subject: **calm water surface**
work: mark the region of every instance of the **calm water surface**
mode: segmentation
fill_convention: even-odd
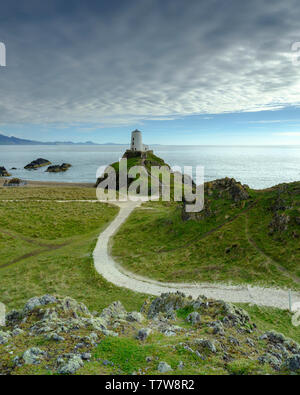
[[[268,187],[284,182],[300,181],[300,146],[153,146],[154,152],[172,166],[193,166],[202,165],[205,169],[205,180],[211,180],[226,177],[232,177],[257,189]],[[5,166],[8,170],[15,166],[18,170],[10,170],[13,176],[29,180],[71,182],[95,182],[98,167],[109,164],[118,160],[126,150],[127,146],[4,146],[0,145],[0,166]],[[24,170],[24,166],[33,160],[40,157],[50,160],[54,164],[60,164],[67,162],[72,164],[72,168],[65,173],[47,173],[44,168],[33,171]]]

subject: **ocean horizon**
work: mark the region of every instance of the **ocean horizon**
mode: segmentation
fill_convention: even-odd
[[[205,181],[226,177],[231,177],[256,189],[262,189],[286,182],[300,181],[300,146],[284,145],[280,146],[228,145],[199,145],[195,146],[185,145],[150,145],[156,155],[162,158],[171,166],[192,166],[195,170],[195,166],[204,166]],[[26,145],[0,145],[0,166],[4,166],[14,176],[25,180],[38,181],[77,183],[95,183],[97,170],[100,166],[108,165],[120,159],[128,146],[124,145]],[[65,173],[47,173],[45,167],[32,171],[25,170],[24,166],[38,158],[48,159],[53,164],[71,163],[72,167]],[[14,167],[18,170],[10,170]]]

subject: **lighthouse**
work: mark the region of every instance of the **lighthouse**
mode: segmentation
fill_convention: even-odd
[[[144,152],[148,150],[148,146],[143,144],[142,141],[142,135],[141,131],[140,131],[136,129],[136,130],[133,131],[131,135],[131,151],[135,151]]]

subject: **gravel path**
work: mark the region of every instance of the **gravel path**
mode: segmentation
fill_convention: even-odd
[[[142,202],[118,202],[116,203],[120,208],[119,214],[100,235],[93,253],[94,263],[97,272],[107,280],[117,286],[124,287],[136,292],[153,295],[159,295],[164,292],[173,292],[180,291],[192,296],[204,295],[210,298],[219,299],[230,302],[252,303],[257,305],[275,307],[285,309],[289,309],[289,296],[287,290],[272,288],[263,288],[255,286],[232,286],[223,284],[201,283],[165,283],[149,279],[129,272],[116,263],[109,253],[110,239],[125,221],[135,208],[139,207]],[[293,303],[300,302],[300,292],[292,292],[292,299]]]

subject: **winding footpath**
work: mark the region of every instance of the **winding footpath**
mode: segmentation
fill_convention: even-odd
[[[289,294],[288,290],[272,288],[265,288],[254,286],[232,286],[220,283],[216,284],[208,283],[166,283],[157,281],[131,273],[116,263],[110,254],[110,240],[133,211],[133,210],[141,205],[143,201],[135,202],[129,202],[114,202],[120,209],[119,214],[99,236],[93,255],[95,268],[98,273],[108,281],[117,286],[126,288],[132,291],[136,292],[158,296],[162,293],[180,291],[195,298],[200,295],[204,295],[209,298],[220,299],[228,302],[241,303],[251,303],[256,305],[274,307],[282,309],[289,309]],[[292,303],[300,303],[300,292],[292,292]]]

